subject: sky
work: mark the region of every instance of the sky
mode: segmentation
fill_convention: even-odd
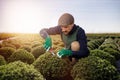
[[[39,33],[39,31],[43,28],[48,28],[52,27],[57,26],[59,17],[64,13],[69,13],[73,15],[75,19],[75,24],[80,26],[84,29],[86,33],[115,33],[119,32],[120,34],[120,0],[0,0],[0,32],[13,32],[32,33]]]

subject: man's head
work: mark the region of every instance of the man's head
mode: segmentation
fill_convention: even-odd
[[[65,13],[61,16],[60,17],[58,21],[58,24],[61,28],[63,33],[66,35],[71,31],[74,25],[74,18],[71,14],[67,13]]]

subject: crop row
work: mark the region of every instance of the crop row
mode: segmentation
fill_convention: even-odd
[[[59,58],[55,55],[54,57],[50,52],[45,52],[44,48],[42,47],[43,45],[44,40],[38,35],[21,35],[15,39],[5,40],[0,44],[0,79],[3,80],[46,80],[44,79],[49,80],[120,80],[120,74],[118,69],[116,63],[120,58],[120,41],[119,37],[114,38],[108,37],[102,37],[102,36],[98,38],[94,37],[89,38],[88,43],[88,47],[90,51],[90,55],[88,57],[79,59],[79,61],[73,66],[72,67],[70,60],[69,62],[68,58]],[[60,49],[64,47],[64,45],[62,41],[61,40],[59,35],[54,35],[50,37],[52,37],[53,49],[55,53]]]

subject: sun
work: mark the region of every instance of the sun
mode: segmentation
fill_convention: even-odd
[[[19,1],[15,0],[17,1],[9,1],[2,5],[4,5],[4,10],[2,10],[2,14],[3,12],[2,17],[3,15],[2,20],[2,24],[1,29],[5,30],[3,31],[11,32],[26,33],[38,33],[42,27],[46,26],[48,26],[43,24],[49,23],[50,20],[47,18],[50,18],[45,16],[49,16],[49,15],[47,10],[43,10],[47,8],[48,7],[43,7],[43,5],[40,5],[36,3],[38,2],[34,3],[29,1],[30,2],[24,1]]]

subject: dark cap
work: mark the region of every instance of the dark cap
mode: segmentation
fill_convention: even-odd
[[[65,13],[59,18],[58,23],[58,25],[63,26],[65,26],[70,25],[74,23],[74,18],[71,14],[67,13]]]

